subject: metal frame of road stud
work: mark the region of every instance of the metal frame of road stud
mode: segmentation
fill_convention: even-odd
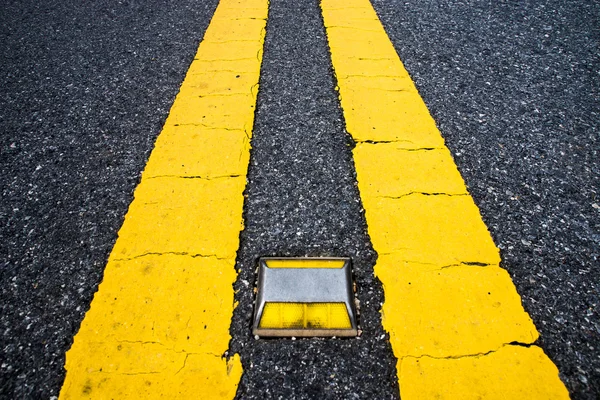
[[[351,272],[351,258],[290,258],[264,257],[259,259],[257,293],[253,326],[253,335],[268,337],[347,337],[356,336],[358,332]]]

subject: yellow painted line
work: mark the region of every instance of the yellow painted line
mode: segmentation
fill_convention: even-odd
[[[522,306],[520,298],[507,272],[499,267],[500,255],[467,190],[441,135],[368,0],[322,0],[321,5],[347,129],[358,144],[353,152],[359,187],[372,243],[379,256],[374,272],[383,284],[385,299],[382,310],[384,328],[389,332],[392,347],[397,360],[397,370],[401,399],[564,399],[569,397],[555,366],[539,347],[532,345],[538,337],[538,332]]]
[[[245,184],[268,6],[267,0],[221,0],[217,8],[144,171],[105,270],[104,278],[66,357],[67,375],[60,394],[60,399],[195,398],[234,398],[242,370],[238,354],[227,360],[224,356],[230,341],[229,329],[234,307],[233,284],[237,276],[234,267],[242,221],[243,193]]]

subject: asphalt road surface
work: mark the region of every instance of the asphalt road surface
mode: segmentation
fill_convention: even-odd
[[[142,170],[218,1],[180,1],[61,2],[5,1],[0,7],[0,262],[0,398],[50,398],[58,395],[64,376],[64,357],[102,277],[102,272]],[[498,247],[526,308],[541,334],[539,343],[559,369],[573,399],[596,399],[600,394],[600,248],[599,85],[600,3],[590,1],[486,2],[448,1],[373,1],[374,7],[438,125]],[[345,132],[318,2],[271,1],[245,204],[245,225],[238,254],[237,308],[233,318],[231,351],[240,352],[245,371],[238,392],[238,398],[396,398],[395,362],[377,311],[384,295],[372,272],[375,256],[367,237],[351,159],[351,141]],[[358,340],[254,340],[249,330],[255,257],[262,255],[305,255],[353,256],[361,310],[362,337]]]

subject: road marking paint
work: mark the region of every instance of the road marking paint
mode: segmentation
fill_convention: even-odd
[[[474,202],[469,195],[441,135],[368,0],[322,0],[321,5],[347,129],[358,144],[353,151],[359,189],[365,209],[368,228],[373,245],[379,256],[374,272],[383,283],[385,299],[382,309],[383,323],[398,361],[397,367],[401,398],[568,398],[568,393],[559,378],[557,369],[540,348],[532,345],[538,338],[537,330],[521,304],[520,298],[507,272],[499,267],[500,256]]]
[[[400,383],[404,398],[432,399],[436,398],[475,400],[484,399],[489,400],[524,399],[561,399],[568,398],[568,394],[558,379],[558,369],[539,347],[534,346],[527,348],[519,346],[506,345],[488,354],[452,359],[439,359],[428,357],[417,358],[407,357],[402,364],[403,371]]]
[[[243,370],[237,353],[227,360],[223,356],[230,342],[229,328],[234,306],[235,259],[242,227],[243,192],[245,185],[268,6],[267,0],[222,0],[217,8],[147,164],[106,267],[103,280],[68,353],[65,366],[67,373],[59,398],[233,398]]]

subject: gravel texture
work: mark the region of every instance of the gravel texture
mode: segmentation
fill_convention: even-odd
[[[396,48],[436,121],[501,252],[504,266],[512,276],[525,307],[532,317],[541,335],[539,343],[557,365],[573,399],[600,399],[600,135],[600,51],[600,3],[591,1],[459,1],[374,0],[373,4]]]
[[[0,10],[0,398],[50,398],[57,395],[64,378],[64,356],[97,288],[108,256],[155,138],[159,132],[218,1],[122,1],[2,1]]]
[[[328,47],[318,1],[272,0],[269,15],[246,195],[245,214],[245,229],[242,233],[237,266],[240,273],[235,287],[238,306],[234,313],[230,351],[240,353],[244,370],[237,397],[241,399],[385,399],[398,398],[395,359],[382,327],[379,311],[383,296],[380,282],[373,277],[375,255],[366,233],[366,226],[356,184],[351,153],[351,141],[345,130],[334,81]],[[340,339],[255,339],[251,334],[256,261],[261,256],[351,256],[354,263],[354,272],[361,308],[360,327],[363,331],[360,338]]]

